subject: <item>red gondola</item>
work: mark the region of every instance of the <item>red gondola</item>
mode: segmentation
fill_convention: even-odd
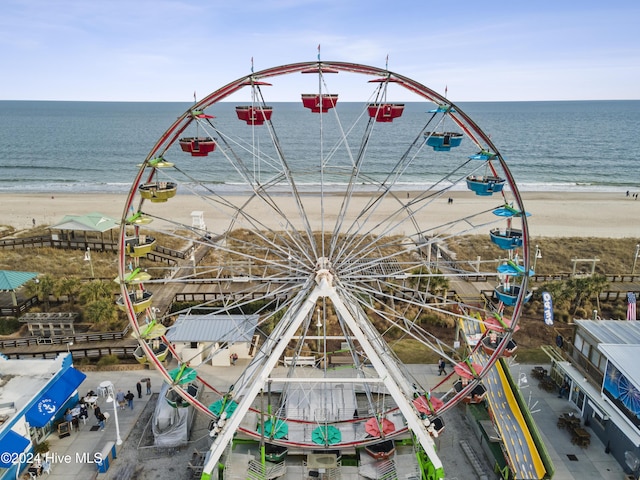
[[[189,153],[193,156],[199,157],[206,156],[215,150],[216,142],[210,137],[185,137],[178,140],[179,141],[182,151]]]
[[[375,118],[376,122],[391,122],[402,115],[405,105],[403,104],[369,104],[368,109],[368,113],[370,117]]]
[[[304,107],[310,109],[314,113],[325,113],[330,109],[334,107],[338,100],[338,95],[336,94],[329,95],[311,94],[302,94],[302,102]]]
[[[474,404],[481,403],[484,399],[487,392],[485,387],[480,383],[475,386],[467,396],[463,398],[463,403],[470,404]],[[459,392],[468,385],[468,379],[463,378],[456,381],[453,386],[456,392]]]
[[[365,448],[366,453],[372,457],[377,460],[386,460],[390,458],[396,452],[395,443],[393,440],[387,440],[371,445],[367,445]]]
[[[498,346],[502,341],[502,335],[498,334],[496,331],[490,330],[488,334],[483,338],[481,344],[484,351],[487,355],[492,355]],[[502,354],[506,357],[511,357],[517,349],[517,343],[512,339],[510,339],[507,344]]]
[[[273,108],[269,106],[260,107],[256,106],[236,106],[236,113],[239,119],[246,122],[249,125],[263,125],[265,121],[269,121],[271,119]]]

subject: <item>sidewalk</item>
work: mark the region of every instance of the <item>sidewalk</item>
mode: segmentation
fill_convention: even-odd
[[[98,471],[95,462],[96,454],[100,454],[107,443],[116,441],[116,424],[113,403],[107,403],[105,397],[100,397],[97,402],[102,412],[109,412],[110,416],[104,431],[95,428],[97,421],[91,410],[85,426],[81,420],[79,431],[73,431],[70,436],[60,439],[56,433],[52,433],[47,440],[50,447],[48,458],[52,466],[50,475],[44,475],[48,480],[93,479],[97,477]],[[158,393],[162,383],[160,375],[153,370],[133,370],[131,371],[113,371],[85,372],[87,377],[77,390],[81,396],[90,390],[98,391],[98,387],[102,381],[112,381],[116,392],[120,389],[125,393],[130,389],[136,396],[133,403],[133,410],[127,408],[117,411],[121,439],[125,441],[139,417],[151,396],[146,394],[146,385],[142,385],[142,399],[137,399],[136,382],[146,377],[151,378],[152,393]],[[117,454],[124,443],[120,446],[116,446]],[[112,464],[118,464],[116,459]],[[93,426],[95,431],[91,431]]]
[[[622,468],[612,456],[605,453],[605,445],[591,432],[591,444],[587,449],[571,444],[570,435],[556,426],[558,416],[574,409],[566,399],[557,398],[557,393],[548,393],[538,388],[537,383],[530,375],[532,365],[522,365],[512,364],[511,369],[513,377],[521,380],[521,389],[524,397],[530,405],[535,422],[555,467],[554,479],[565,480],[575,479],[582,480],[609,478],[625,478]],[[95,454],[101,452],[106,444],[116,440],[115,418],[112,404],[101,397],[97,402],[103,412],[109,412],[111,416],[104,431],[91,431],[91,427],[98,424],[92,414],[84,426],[80,421],[80,431],[61,439],[54,433],[48,438],[52,460],[52,475],[41,477],[53,480],[112,478],[127,460],[117,458],[111,463],[108,475],[99,475],[93,459]],[[460,448],[460,440],[468,440],[485,467],[489,478],[497,477],[492,471],[493,461],[486,458],[477,440],[456,408],[445,415],[448,428],[441,437],[437,439],[438,449],[448,475],[454,478],[477,478],[477,474]],[[114,383],[115,392],[119,389],[136,393],[135,385],[142,377],[151,377],[152,393],[158,393],[162,384],[160,375],[153,370],[135,370],[122,372],[87,372],[87,378],[79,388],[81,396],[89,390],[96,390],[101,382],[108,380]],[[134,409],[117,410],[122,443],[117,449],[118,456],[124,456],[123,447],[136,448],[139,439],[133,438],[127,439],[151,397],[146,395],[146,389],[143,383],[143,399],[134,399]],[[246,365],[240,364],[234,367],[224,368],[204,367],[201,372],[214,386],[224,390],[239,374]],[[412,375],[425,385],[435,385],[440,379],[437,375],[437,365],[407,365]],[[186,462],[177,455],[169,460],[176,471],[164,472],[169,478],[180,478],[177,472],[186,470]]]
[[[614,457],[605,452],[606,447],[589,427],[584,427],[591,435],[591,446],[584,448],[571,444],[571,438],[568,432],[557,427],[558,417],[563,413],[573,412],[579,414],[575,406],[565,398],[558,398],[557,392],[550,393],[538,388],[538,381],[531,377],[531,370],[534,365],[521,365],[513,364],[510,369],[514,379],[520,379],[521,389],[524,398],[528,403],[534,420],[547,450],[555,467],[554,479],[563,480],[577,479],[581,480],[622,479],[626,477],[623,469]],[[549,364],[543,367],[549,369]]]

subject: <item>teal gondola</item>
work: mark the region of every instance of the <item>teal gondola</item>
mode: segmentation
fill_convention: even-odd
[[[490,238],[492,243],[493,243],[503,250],[510,250],[521,247],[523,245],[522,230],[509,228],[505,229],[497,228],[490,231]]]
[[[511,286],[507,291],[503,285],[498,285],[494,290],[494,294],[496,298],[506,306],[512,306],[516,304],[517,299],[520,292],[520,286]],[[529,301],[532,295],[532,292],[527,292],[524,298],[525,303]]]
[[[490,196],[494,193],[498,193],[502,191],[505,183],[505,179],[493,176],[481,176],[471,175],[467,177],[466,181],[468,189],[472,191],[477,195],[482,196]]]
[[[462,133],[454,132],[426,132],[425,135],[427,145],[433,148],[434,151],[448,151],[452,148],[458,147],[461,143],[463,137]]]

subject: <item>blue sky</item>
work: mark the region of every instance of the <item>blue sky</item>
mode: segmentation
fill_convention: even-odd
[[[200,97],[250,72],[252,56],[256,71],[281,64],[316,60],[318,43],[324,60],[348,61],[383,67],[388,54],[390,70],[408,76],[442,93],[446,84],[452,101],[640,99],[640,4],[637,0],[568,2],[561,0],[529,2],[517,1],[329,0],[3,0],[0,18],[0,99],[17,100],[191,101],[196,90]],[[299,91],[291,99],[281,92],[269,101],[299,100]],[[340,92],[342,100],[357,100],[355,92]]]

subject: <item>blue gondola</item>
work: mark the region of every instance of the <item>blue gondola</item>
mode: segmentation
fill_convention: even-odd
[[[493,176],[481,176],[471,175],[466,178],[467,187],[477,195],[482,196],[488,196],[502,191],[505,183],[505,179]]]
[[[453,132],[425,132],[426,144],[431,147],[436,151],[449,151],[451,148],[458,147],[461,143],[463,136],[461,133]]]
[[[504,229],[497,228],[490,231],[490,238],[493,243],[503,250],[511,250],[523,246],[522,231],[518,229],[512,229],[510,228]]]
[[[520,286],[511,286],[507,292],[503,285],[498,285],[494,290],[494,294],[497,299],[507,306],[512,306],[516,304],[517,298],[520,292]],[[532,292],[527,292],[524,298],[525,303],[529,301],[532,295]]]

